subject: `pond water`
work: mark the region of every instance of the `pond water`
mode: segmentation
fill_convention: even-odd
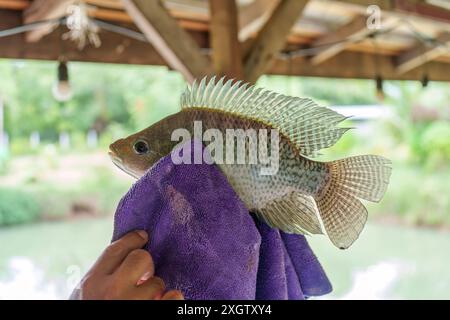
[[[371,224],[365,230],[358,241],[349,249],[345,251],[337,250],[325,237],[316,237],[309,239],[310,243],[332,282],[334,287],[333,293],[321,299],[450,299],[450,274],[448,267],[450,260],[450,233],[430,230]],[[84,219],[65,222],[41,223],[0,229],[0,299],[65,299],[80,278],[98,256],[110,240],[112,231],[112,218]]]

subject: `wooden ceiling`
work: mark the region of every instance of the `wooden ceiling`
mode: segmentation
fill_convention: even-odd
[[[219,73],[253,82],[263,73],[350,78],[372,78],[379,73],[386,79],[420,79],[426,73],[431,80],[450,81],[450,10],[444,0],[346,0],[342,1],[322,0],[168,0],[85,0],[91,17],[142,32],[150,43],[145,43],[106,31],[101,31],[99,35],[102,43],[100,48],[86,47],[80,52],[72,42],[60,40],[61,31],[50,24],[23,34],[0,38],[0,58],[58,59],[62,52],[68,59],[83,61],[166,65],[181,72],[189,81],[204,74]],[[72,0],[0,0],[0,31],[24,24],[66,16],[68,7],[78,1]],[[375,32],[366,26],[375,16],[368,9],[369,4],[376,4],[380,9],[382,28],[375,38],[369,36]],[[280,52],[293,52],[289,56]]]

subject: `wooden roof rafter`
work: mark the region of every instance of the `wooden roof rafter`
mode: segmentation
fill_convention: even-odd
[[[239,41],[243,42],[257,34],[270,17],[277,5],[279,4],[280,0],[261,0],[259,1],[254,1],[246,5],[239,8],[239,33],[238,35]]]
[[[31,23],[41,21],[49,20],[62,17],[67,14],[67,8],[75,2],[75,0],[35,0],[24,10],[23,14],[24,24]],[[32,31],[27,32],[26,37],[27,41],[33,42],[37,42],[45,35],[51,32],[54,28],[55,24],[50,23]]]
[[[133,0],[122,0],[124,6],[128,13],[133,19],[135,23],[153,46],[166,61],[169,66],[178,71],[190,82],[211,72],[211,67],[209,59],[202,54],[199,47],[189,35],[178,25],[176,21],[167,11],[159,1]]]
[[[247,57],[245,57],[244,75],[244,79],[249,82],[255,82],[269,67],[276,53],[280,52],[285,45],[288,36],[292,27],[299,17],[307,4],[309,0],[281,0],[277,6],[269,19],[258,34]]]
[[[345,61],[344,57],[356,53],[367,61],[369,56],[375,62],[375,55],[380,56],[380,60],[390,64],[387,78],[397,78],[414,77],[418,70],[429,72],[429,65],[445,65],[450,63],[450,51],[446,38],[450,31],[450,10],[419,0],[311,0],[300,10],[301,14],[291,19],[292,10],[286,10],[275,24],[277,11],[286,0],[237,0],[220,4],[227,14],[221,15],[213,12],[212,3],[218,0],[156,0],[172,22],[170,29],[176,28],[175,37],[168,31],[158,31],[160,42],[146,35],[148,40],[171,68],[181,71],[187,79],[212,72],[240,78],[253,82],[266,71],[272,72],[275,67],[279,72],[288,51],[299,58],[291,60],[301,64],[305,74],[323,74],[313,69]],[[23,11],[24,21],[31,22],[49,19],[67,14],[63,8],[76,0],[0,0],[0,32],[2,15],[10,10],[19,14]],[[84,0],[88,5],[88,14],[93,18],[113,22],[126,28],[144,30],[126,9],[123,0]],[[366,28],[366,8],[367,4],[377,4],[382,11],[383,30],[394,21],[400,27],[376,33],[376,47],[370,35],[374,32]],[[41,42],[52,31],[55,25],[27,33],[26,39]],[[412,28],[401,22],[408,14],[412,17]],[[418,40],[417,30],[431,40],[427,43]],[[188,55],[176,47],[180,40],[184,44],[178,47],[187,47]],[[33,6],[39,8],[39,4],[47,8],[31,14]],[[367,77],[367,73],[353,71],[356,76]],[[347,71],[341,70],[342,76],[347,77]],[[154,20],[150,25],[157,25],[161,22]],[[165,50],[160,44],[166,42]],[[435,79],[447,78],[439,75]],[[125,37],[124,43],[131,42]],[[438,69],[431,68],[435,74]],[[103,31],[99,38],[104,38]],[[126,57],[119,59],[126,62]],[[292,73],[286,69],[285,74]],[[52,36],[53,41],[58,41]]]
[[[318,47],[322,46],[315,55],[311,58],[311,62],[313,65],[317,65],[331,58],[336,55],[340,52],[344,50],[350,43],[343,40],[352,38],[352,37],[356,39],[361,38],[371,32],[374,32],[368,29],[366,24],[367,18],[365,15],[358,15],[347,24],[338,29],[323,36],[315,40],[311,46],[312,47]],[[331,43],[336,43],[328,46],[326,45]]]
[[[435,40],[435,45],[428,46],[422,42],[418,41],[417,45],[411,49],[403,53],[395,58],[396,70],[400,73],[404,73],[414,69],[423,65],[430,61],[436,60],[439,57],[444,55],[449,50],[450,46],[450,32],[443,32],[438,35]]]
[[[340,2],[356,5],[365,8],[371,5],[376,5],[383,11],[386,13],[396,13],[402,15],[412,15],[416,17],[441,21],[446,23],[450,23],[450,10],[446,10],[444,7],[440,7],[423,0],[337,0]]]

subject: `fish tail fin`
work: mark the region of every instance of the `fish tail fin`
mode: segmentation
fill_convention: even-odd
[[[391,172],[390,161],[380,156],[370,155],[362,155],[343,159],[327,163],[330,170],[330,175],[326,184],[314,197],[319,210],[319,214],[326,232],[333,244],[341,249],[346,249],[357,239],[363,228],[367,219],[367,211],[365,207],[359,199],[362,199],[374,202],[379,202],[383,196],[387,188]]]

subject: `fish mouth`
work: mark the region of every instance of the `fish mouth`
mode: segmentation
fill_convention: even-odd
[[[120,169],[126,172],[126,170],[124,166],[123,161],[111,147],[110,146],[110,151],[108,151],[108,155],[109,155],[114,165],[115,165]]]
[[[117,155],[114,151],[108,151],[108,154],[113,161],[123,162],[122,161]]]
[[[135,179],[139,179],[139,175],[125,167],[125,166],[122,159],[118,156],[116,152],[110,147],[110,151],[108,151],[108,155],[109,155],[114,165],[121,170],[135,178]]]
[[[114,164],[118,165],[122,165],[123,167],[123,162],[122,160],[112,148],[111,146],[109,152],[108,150],[108,155],[109,155]]]

